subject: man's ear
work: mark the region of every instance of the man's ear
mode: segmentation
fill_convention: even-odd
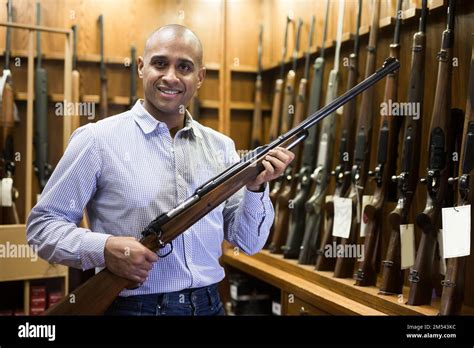
[[[142,56],[139,56],[137,59],[137,63],[138,75],[141,80],[143,77],[144,59]]]
[[[206,74],[206,69],[203,65],[203,67],[201,67],[198,73],[198,78],[197,89],[199,89],[204,81]]]

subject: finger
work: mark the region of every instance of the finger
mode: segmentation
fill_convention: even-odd
[[[281,173],[284,169],[286,165],[286,164],[279,159],[275,157],[269,156],[268,155],[265,159],[269,161],[272,165],[275,170],[275,172]]]
[[[271,150],[269,153],[270,156],[277,158],[281,161],[285,163],[289,162],[290,160],[290,156],[286,154],[286,153],[281,150],[277,150],[273,152]]]
[[[264,177],[267,174],[273,175],[275,170],[274,171],[274,167],[270,164],[270,162],[266,160],[263,160],[262,163],[265,169],[260,175]]]
[[[149,248],[144,247],[144,253],[145,259],[149,262],[155,262],[159,259],[158,258],[157,254],[148,249]]]
[[[153,263],[151,263],[146,261],[144,262],[138,267],[141,267],[139,268],[148,272],[153,268]]]
[[[148,276],[149,272],[141,269],[136,269],[134,273],[137,276],[143,279],[146,279]]]

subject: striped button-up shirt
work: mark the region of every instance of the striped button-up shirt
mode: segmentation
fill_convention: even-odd
[[[67,148],[42,193],[41,198],[29,215],[27,225],[27,237],[29,244],[37,246],[39,255],[46,260],[82,269],[105,267],[104,248],[107,238],[111,236],[133,236],[139,239],[141,231],[156,217],[170,210],[191,195],[198,187],[239,159],[233,141],[229,138],[197,122],[187,113],[185,120],[185,126],[172,137],[165,123],[160,122],[150,115],[139,100],[130,111],[79,128],[73,133]],[[222,240],[226,239],[247,254],[257,253],[265,244],[274,216],[267,185],[264,193],[252,192],[244,188],[212,211],[173,241],[174,250],[170,255],[155,262],[147,280],[139,289],[122,291],[121,296],[170,292],[205,286],[221,281],[225,273],[219,262]],[[90,222],[90,230],[78,227],[85,208]]]

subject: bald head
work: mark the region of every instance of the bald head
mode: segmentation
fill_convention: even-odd
[[[170,41],[179,40],[185,45],[189,47],[191,53],[194,57],[198,66],[201,67],[203,60],[203,50],[201,42],[195,33],[186,27],[178,24],[169,24],[156,29],[148,38],[145,45],[143,56],[146,57],[155,50],[158,45],[170,42]]]

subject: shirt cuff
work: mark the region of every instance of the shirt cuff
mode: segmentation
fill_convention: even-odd
[[[105,246],[107,239],[112,236],[109,234],[99,233],[84,229],[84,234],[81,245],[81,268],[84,270],[90,269],[96,267],[105,267],[105,261],[104,252]]]
[[[244,209],[253,214],[265,214],[265,207],[264,205],[267,200],[269,200],[269,186],[267,182],[265,185],[265,190],[262,192],[255,192],[248,190],[245,186],[244,192],[243,203]]]

